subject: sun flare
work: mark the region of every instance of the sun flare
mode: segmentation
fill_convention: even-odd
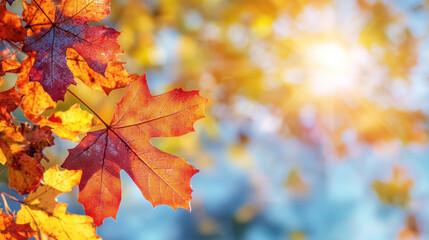
[[[309,82],[311,92],[316,95],[332,95],[342,90],[350,89],[353,85],[353,77],[349,76],[352,71],[352,57],[346,46],[339,42],[331,41],[327,42],[320,42],[309,45],[306,49],[303,55],[306,67],[309,69],[308,77],[308,84]]]

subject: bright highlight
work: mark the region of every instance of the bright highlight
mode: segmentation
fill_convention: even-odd
[[[308,46],[305,52],[305,62],[308,64],[310,89],[316,95],[331,95],[345,89],[352,87],[352,81],[353,77],[350,75],[352,68],[351,56],[345,46],[338,42],[327,42],[323,43],[318,43]]]

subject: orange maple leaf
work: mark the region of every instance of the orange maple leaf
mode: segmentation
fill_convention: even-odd
[[[124,169],[134,181],[141,191],[144,197],[154,206],[164,204],[171,206],[175,209],[179,207],[190,209],[189,203],[191,198],[190,178],[199,171],[189,164],[185,160],[161,151],[150,144],[150,139],[156,137],[169,137],[180,136],[192,131],[194,122],[204,116],[203,110],[207,100],[199,96],[198,91],[183,92],[180,88],[158,96],[152,96],[147,85],[145,75],[131,84],[123,99],[117,104],[113,118],[110,125],[106,124],[106,129],[89,133],[75,149],[69,150],[69,155],[62,166],[68,169],[83,169],[83,175],[80,184],[79,201],[84,205],[86,213],[93,218],[96,225],[101,225],[104,219],[108,217],[116,217],[121,198],[120,170]]]
[[[19,73],[21,70],[21,63],[20,63],[15,60],[9,59],[5,59],[1,61],[1,71],[15,73]]]
[[[114,89],[122,88],[128,86],[132,82],[138,79],[140,77],[136,74],[129,74],[122,65],[125,63],[118,61],[112,61],[108,63],[106,71],[104,76],[98,73],[91,69],[83,58],[77,52],[72,49],[67,49],[67,62],[70,69],[74,75],[76,77],[83,81],[86,85],[94,89],[100,89],[107,95]]]
[[[29,82],[29,73],[34,61],[34,54],[30,53],[29,52],[29,56],[24,59],[21,64],[22,68],[20,72],[16,83],[16,87],[24,96],[22,101],[20,107],[23,110],[26,117],[31,120],[43,113],[46,110],[55,108],[57,105],[51,98],[43,89],[42,85],[38,82]]]
[[[27,35],[26,34],[26,29],[22,26],[21,19],[15,14],[11,12],[6,9],[6,2],[1,2],[0,5],[0,39],[10,40],[16,42],[24,41]]]

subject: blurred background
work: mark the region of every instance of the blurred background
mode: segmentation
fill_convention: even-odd
[[[200,171],[192,180],[193,194],[192,211],[161,206],[153,209],[127,175],[122,171],[123,197],[116,221],[110,218],[96,231],[105,239],[165,239],[328,240],[344,239],[387,240],[395,239],[404,240],[429,239],[429,150],[428,146],[429,86],[429,0],[156,0],[111,0],[111,15],[102,22],[122,32],[119,41],[125,54],[121,57],[130,73],[146,74],[152,94],[160,94],[171,89],[200,90],[200,94],[209,100],[205,118],[195,123],[196,132],[177,138],[153,139],[151,143],[163,150],[186,159]],[[70,87],[107,121],[111,120],[114,104],[120,100],[126,89],[115,90],[107,97],[100,91],[92,90],[77,80],[79,85]],[[51,161],[46,166],[61,164],[76,143],[57,138],[55,146],[44,151]],[[77,188],[70,194],[63,194],[58,200],[69,203],[68,211],[83,214],[83,208],[77,201]],[[66,100],[58,105],[57,110],[66,109],[78,101],[68,94]],[[7,178],[2,174],[2,189],[7,188]]]

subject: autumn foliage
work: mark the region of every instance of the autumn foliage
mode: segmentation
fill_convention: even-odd
[[[185,91],[177,89],[158,96],[151,96],[145,77],[128,73],[117,55],[122,53],[117,40],[119,32],[107,26],[88,24],[100,21],[110,14],[109,1],[66,0],[58,2],[50,0],[34,0],[29,3],[23,1],[22,19],[15,13],[9,11],[7,5],[14,1],[0,3],[0,36],[2,44],[0,76],[10,73],[19,74],[14,88],[0,93],[0,163],[7,167],[10,187],[26,198],[1,193],[6,207],[6,197],[21,204],[21,210],[14,214],[7,206],[0,215],[0,239],[26,239],[34,235],[37,239],[97,239],[96,227],[102,224],[105,218],[116,216],[121,199],[121,185],[119,172],[122,168],[134,181],[146,199],[154,206],[162,204],[189,209],[192,190],[189,182],[197,170],[183,159],[164,152],[151,145],[151,137],[176,137],[194,131],[193,124],[202,117],[207,100],[201,97],[197,91]],[[112,121],[108,124],[84,102],[82,102],[92,113],[82,110],[77,103],[65,111],[55,110],[48,115],[46,111],[56,108],[58,100],[63,100],[67,91],[81,101],[78,95],[67,89],[70,84],[76,84],[75,77],[91,88],[101,90],[107,95],[114,89],[129,87],[123,98],[116,106]],[[69,150],[69,155],[62,165],[64,170],[54,167],[46,170],[40,162],[48,159],[43,153],[44,148],[54,145],[54,135],[64,139],[80,142],[76,148]],[[86,216],[71,214],[66,211],[67,204],[57,202],[55,198],[62,193],[69,192],[73,186],[79,186],[79,200],[85,208]],[[14,118],[13,112],[19,108],[31,123],[23,123]],[[104,126],[104,130],[90,131],[94,127]],[[78,136],[88,134],[82,140]]]

